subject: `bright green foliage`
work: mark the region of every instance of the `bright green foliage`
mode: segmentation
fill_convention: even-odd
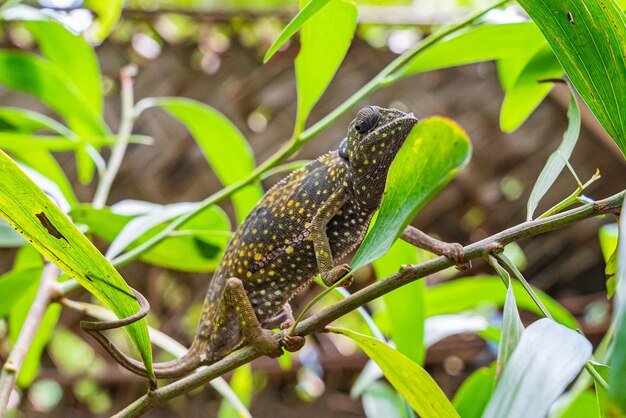
[[[533,19],[546,38],[562,66],[581,96],[606,130],[626,156],[626,70],[626,53],[626,16],[614,0],[519,0],[519,3]]]
[[[298,105],[296,121],[296,132],[300,132],[304,127],[307,118],[311,110],[326,89],[340,65],[351,43],[357,21],[357,9],[353,4],[339,0],[333,0],[302,26],[300,38],[301,46],[295,62],[298,97]]]
[[[463,383],[454,396],[453,403],[461,417],[466,418],[480,418],[493,392],[495,386],[496,368],[495,362],[489,367],[482,367],[473,372]]]
[[[127,317],[138,311],[139,306],[130,289],[116,270],[110,265],[93,245],[54,204],[16,165],[5,153],[0,152],[0,214],[43,254],[78,281],[87,289],[101,300],[120,317]],[[146,324],[144,319],[126,327],[148,370],[151,370],[151,353]]]
[[[380,417],[393,418],[414,418],[415,415],[404,399],[394,389],[384,382],[376,381],[367,386],[362,396],[362,401],[364,412],[367,418],[376,418]]]
[[[609,398],[622,413],[626,415],[626,392],[624,389],[626,386],[626,237],[626,223],[622,217],[619,228],[619,239],[616,254],[617,264],[615,302],[612,325],[613,324],[615,331],[614,343],[610,365],[611,369],[609,375]],[[622,214],[626,213],[626,203],[622,207]]]
[[[511,355],[515,349],[524,330],[518,310],[514,295],[512,282],[509,278],[509,285],[507,290],[503,313],[503,318],[501,338],[498,348],[498,375],[505,369]]]
[[[159,107],[178,119],[190,132],[198,144],[216,174],[223,184],[227,186],[239,181],[253,170],[255,165],[253,153],[244,136],[231,121],[215,109],[202,103],[190,99],[180,98],[150,98],[138,103],[138,108],[144,110],[151,107]],[[259,184],[252,184],[235,193],[232,197],[237,214],[237,218],[240,223],[264,194]]]
[[[484,418],[493,418],[507,416],[526,418],[545,416],[552,404],[581,369],[590,356],[592,347],[588,340],[577,332],[569,329],[549,319],[543,318],[530,325],[523,333],[515,350],[502,374],[484,414]]]
[[[249,407],[251,402],[254,391],[253,376],[250,364],[246,364],[236,369],[229,383],[230,387],[238,399],[243,403],[245,407]],[[233,404],[226,399],[221,402],[218,414],[218,418],[241,418],[244,416],[251,416],[248,411],[246,415],[242,414],[242,410],[237,410]]]
[[[109,35],[120,17],[125,1],[123,0],[108,0],[104,2],[100,0],[85,0],[84,5],[96,13],[96,20],[89,31],[89,37],[96,42],[101,42]]]
[[[377,339],[350,331],[346,329],[332,328],[331,331],[347,336],[357,343],[362,350],[380,367],[388,380],[422,418],[441,417],[459,417],[458,413],[432,378],[423,368],[386,344]]]
[[[419,364],[423,364],[425,355],[424,336],[424,322],[425,318],[424,305],[424,291],[425,283],[422,279],[404,286],[382,297],[385,308],[390,335],[398,351]],[[396,241],[384,256],[374,261],[373,265],[376,275],[380,280],[396,272],[401,264],[418,264],[417,250],[413,246],[400,240]]]
[[[470,142],[465,132],[453,121],[440,117],[433,117],[418,123],[412,130],[390,167],[385,188],[385,193],[377,219],[352,261],[351,266],[356,269],[384,255],[391,247],[395,239],[423,206],[444,186],[448,183],[467,162],[471,152]]]

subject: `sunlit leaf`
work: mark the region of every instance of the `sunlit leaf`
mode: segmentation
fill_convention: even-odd
[[[520,0],[519,3],[535,22],[544,35],[571,81],[583,99],[622,151],[626,155],[626,70],[626,53],[626,18],[624,13],[614,0]]]
[[[563,76],[563,71],[560,65],[549,46],[545,45],[525,64],[519,75],[507,90],[502,106],[500,117],[500,127],[505,132],[513,132],[524,122],[547,95],[553,86],[549,83],[541,83],[540,80],[559,78]]]
[[[524,329],[517,307],[513,290],[512,281],[510,281],[507,291],[503,312],[502,333],[500,343],[498,347],[498,358],[499,374],[505,369],[509,359],[519,341]]]
[[[42,268],[30,268],[25,270],[15,271],[11,271],[1,276],[0,277],[0,292],[3,302],[0,306],[0,318],[4,318],[11,310],[22,294],[30,290],[38,281],[41,276]]]
[[[316,13],[326,5],[331,0],[310,0],[288,24],[279,35],[267,52],[264,58],[264,63],[268,61],[283,44],[296,33],[301,26]]]
[[[302,26],[300,38],[300,50],[295,61],[295,67],[298,97],[296,124],[296,131],[302,130],[310,111],[326,89],[344,58],[351,43],[357,21],[357,10],[355,5],[341,0],[333,0]]]
[[[227,186],[232,184],[248,175],[255,167],[253,152],[244,136],[231,121],[215,109],[202,103],[188,99],[176,98],[154,98],[141,101],[142,108],[157,107],[162,108],[175,117],[188,129],[200,147],[211,166],[222,183]],[[238,221],[241,222],[264,194],[258,182],[245,187],[232,195],[232,199],[235,206]]]
[[[388,384],[378,381],[369,385],[365,390],[362,396],[362,401],[364,413],[367,418],[377,418],[381,417],[390,418],[413,418],[415,415],[404,399],[392,388]]]
[[[124,5],[124,0],[109,0],[105,2],[98,0],[85,0],[84,6],[92,10],[96,15],[96,19],[88,31],[88,37],[95,42],[102,42],[110,33],[119,19]]]
[[[495,385],[496,364],[495,362],[489,367],[482,367],[474,371],[462,384],[454,396],[453,403],[461,417],[466,418],[479,418],[481,417],[494,389]]]
[[[442,188],[449,182],[468,161],[471,153],[471,145],[465,132],[453,121],[440,117],[432,117],[419,123],[414,127],[391,165],[387,178],[384,195],[376,222],[362,244],[351,262],[352,267],[356,269],[384,255],[392,245],[395,239],[423,206]]]
[[[0,214],[43,254],[100,299],[120,317],[130,316],[139,310],[139,306],[129,287],[119,274],[93,245],[34,183],[18,167],[5,153],[0,152]],[[141,320],[126,327],[133,342],[139,351],[146,367],[151,371],[151,352],[145,320]]]
[[[395,344],[397,350],[418,364],[423,364],[425,354],[424,339],[424,289],[425,283],[422,279],[385,294],[382,298],[387,316],[390,335]],[[416,248],[405,242],[397,240],[386,254],[373,263],[376,275],[380,280],[396,272],[401,264],[417,264],[418,260]]]
[[[525,54],[528,49],[540,47],[545,41],[536,26],[530,22],[494,25],[484,25],[469,29],[434,45],[419,55],[400,71],[399,76],[402,77],[421,72],[484,61],[493,60]]]
[[[332,331],[348,337],[355,341],[364,352],[380,366],[387,379],[393,386],[422,418],[439,417],[459,417],[458,413],[431,376],[421,367],[380,340],[345,329],[337,328],[332,328]]]
[[[619,227],[619,237],[617,251],[617,258],[616,289],[614,299],[614,306],[612,324],[615,330],[615,334],[611,359],[611,369],[609,375],[609,398],[622,413],[626,415],[626,391],[622,388],[626,387],[626,223],[622,215]],[[626,202],[622,207],[622,214],[626,213]]]
[[[103,146],[113,145],[116,141],[117,137],[111,135],[94,137],[84,136],[78,140],[56,135],[37,135],[13,132],[6,132],[0,131],[0,149],[13,152],[14,151],[33,149],[47,150],[55,152],[70,151],[86,145]],[[151,144],[151,138],[139,135],[134,135],[130,137],[129,142],[134,143],[147,144]]]
[[[252,371],[249,363],[236,369],[230,381],[230,387],[244,407],[249,407],[251,402],[254,390],[254,385]],[[222,400],[218,413],[218,418],[236,418],[251,417],[250,413],[246,410],[237,409],[227,398]]]
[[[592,347],[588,340],[577,332],[567,328],[545,317],[533,323],[523,333],[515,350],[502,374],[483,416],[487,418],[497,418],[507,416],[525,418],[542,417],[546,415],[551,405],[580,371],[585,363],[591,356]]]
[[[578,138],[580,132],[581,120],[580,112],[574,92],[570,88],[570,102],[567,114],[568,118],[568,125],[561,142],[556,150],[552,153],[538,177],[529,197],[527,205],[527,220],[532,219],[535,210],[538,206],[539,202],[550,188],[565,166],[570,157]]]
[[[425,294],[425,308],[427,317],[438,315],[462,312],[475,309],[482,304],[494,304],[500,307],[504,306],[506,290],[498,276],[477,276],[475,277],[464,278],[427,287]],[[570,313],[553,299],[538,289],[532,288],[556,321],[575,330],[578,326],[576,320]],[[541,312],[519,282],[513,281],[513,290],[518,308],[541,314]]]

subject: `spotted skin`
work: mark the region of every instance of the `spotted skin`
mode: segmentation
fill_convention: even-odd
[[[331,285],[350,269],[347,265],[337,265],[336,261],[347,255],[362,241],[372,216],[379,206],[383,195],[386,176],[392,161],[417,119],[398,110],[367,106],[359,112],[348,128],[348,134],[337,150],[323,155],[292,173],[270,189],[238,228],[229,244],[209,286],[195,340],[185,356],[171,362],[155,364],[154,369],[157,377],[175,377],[187,374],[199,366],[212,364],[245,343],[253,345],[259,352],[275,357],[283,352],[269,329],[261,328],[279,315],[288,301],[320,273],[326,285]],[[297,349],[304,343],[300,336],[301,341],[290,341]]]

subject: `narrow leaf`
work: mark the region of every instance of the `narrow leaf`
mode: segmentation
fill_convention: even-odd
[[[419,211],[437,192],[447,184],[468,161],[471,153],[471,145],[465,132],[453,121],[440,117],[432,117],[419,123],[414,127],[391,165],[387,178],[384,195],[376,222],[355,255],[351,264],[354,270],[384,255],[392,245],[396,238]]]
[[[523,418],[544,417],[552,404],[582,368],[585,363],[591,356],[592,347],[588,340],[577,332],[569,329],[549,319],[544,318],[533,323],[523,333],[518,344],[500,378],[493,395],[485,411],[484,418],[509,416]]]
[[[118,272],[113,268],[93,245],[54,204],[18,167],[5,153],[0,151],[0,214],[43,254],[101,300],[121,318],[132,315],[139,310],[139,306],[130,289]],[[126,327],[135,346],[138,350],[147,368],[151,371],[151,351],[145,319]]]
[[[109,0],[105,2],[98,0],[85,0],[84,5],[96,13],[96,19],[88,31],[88,38],[95,42],[101,42],[110,34],[121,15],[124,3],[124,0]]]
[[[285,42],[294,35],[303,24],[327,4],[331,0],[310,0],[288,24],[279,35],[272,45],[271,45],[264,58],[264,63],[266,63]]]
[[[499,375],[505,369],[510,357],[517,345],[524,329],[517,307],[513,290],[512,282],[510,279],[506,297],[503,313],[502,335],[498,349],[498,357]]]
[[[503,102],[500,114],[500,127],[505,132],[513,132],[524,122],[543,100],[553,87],[550,83],[542,83],[541,80],[559,78],[563,76],[563,71],[560,65],[549,46],[545,45],[536,52],[524,66],[518,76],[507,91]]]
[[[326,89],[340,65],[350,46],[357,22],[357,10],[355,5],[341,0],[333,0],[302,26],[300,39],[301,47],[295,62],[295,67],[298,97],[296,124],[296,132],[301,131],[311,110]],[[334,30],[327,30],[330,26]]]
[[[387,379],[393,386],[422,418],[439,417],[458,417],[459,415],[443,392],[430,375],[421,367],[400,353],[379,340],[368,336],[356,333],[347,329],[333,328],[330,330],[348,337],[355,341],[366,354],[379,365]]]
[[[466,418],[478,418],[482,417],[483,412],[491,397],[495,386],[496,364],[495,362],[489,367],[482,367],[474,371],[463,383],[454,396],[453,403],[461,417]]]
[[[540,174],[531,192],[527,205],[527,220],[531,220],[539,202],[550,188],[565,166],[570,157],[578,138],[580,132],[581,120],[580,112],[574,91],[570,89],[570,102],[567,114],[568,120],[568,125],[561,142],[556,151],[551,154]]]
[[[153,107],[159,107],[178,119],[190,132],[196,141],[221,182],[226,186],[233,184],[248,175],[255,168],[255,163],[253,153],[245,137],[229,119],[215,109],[202,103],[188,99],[174,98],[155,98],[145,100],[139,105],[146,108]],[[245,187],[232,196],[237,215],[237,219],[240,223],[264,194],[259,184],[255,183]]]
[[[597,118],[622,151],[626,155],[626,70],[626,53],[626,16],[615,0],[519,0],[519,4],[523,7],[541,30],[572,83]]]

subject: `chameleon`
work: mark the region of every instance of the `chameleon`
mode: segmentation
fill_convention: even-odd
[[[336,263],[354,250],[363,240],[373,214],[379,208],[384,192],[386,179],[391,163],[418,119],[411,113],[374,106],[366,106],[359,111],[348,127],[347,135],[336,150],[328,152],[291,173],[268,191],[240,225],[229,243],[209,285],[195,338],[186,354],[172,361],[154,364],[155,376],[161,378],[176,378],[188,374],[199,367],[213,364],[244,344],[252,345],[260,354],[276,357],[282,354],[282,346],[289,351],[296,351],[304,345],[304,337],[285,333],[281,344],[274,337],[273,328],[287,329],[294,323],[289,301],[319,274],[324,284],[331,286],[350,271],[350,265]],[[438,241],[410,226],[402,235],[403,239],[440,255],[446,255],[461,264],[463,256],[461,245]],[[148,376],[143,364],[123,354],[101,333],[93,328],[95,322],[80,324],[91,334],[125,367],[135,373]]]

